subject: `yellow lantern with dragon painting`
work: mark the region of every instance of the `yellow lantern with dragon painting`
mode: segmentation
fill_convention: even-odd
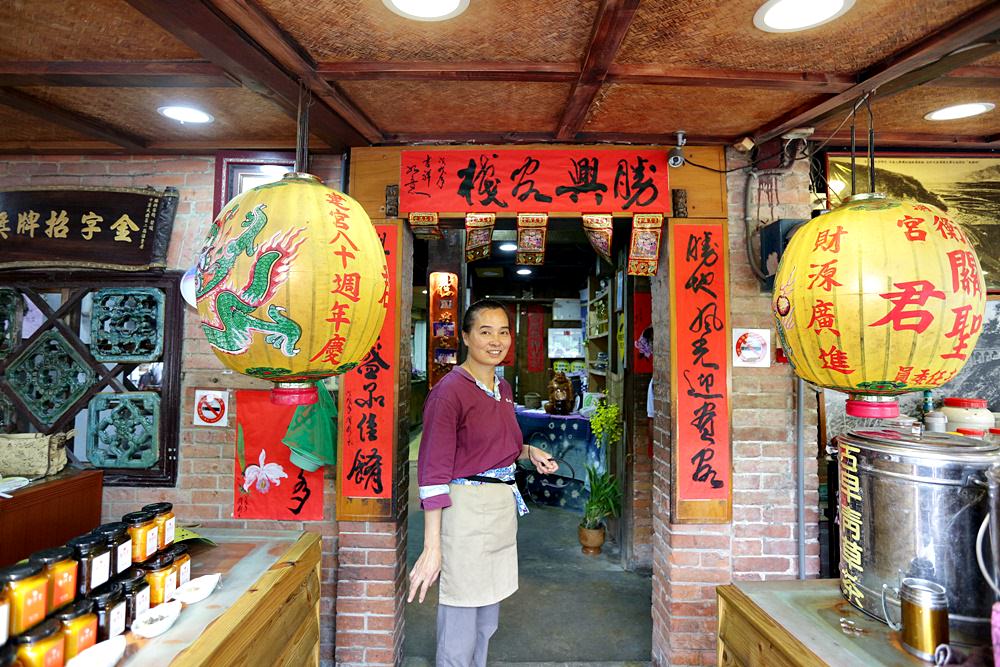
[[[848,393],[847,414],[859,417],[897,417],[896,395],[939,387],[957,374],[972,352],[982,329],[986,292],[979,261],[971,242],[956,222],[932,206],[871,194],[854,196],[842,206],[807,223],[794,234],[780,262],[771,303],[780,339],[797,375],[811,384]]]
[[[257,186],[227,202],[211,226],[199,259],[196,281],[197,304],[203,330],[215,354],[228,367],[240,373],[274,382],[273,403],[306,404],[316,402],[315,380],[347,372],[368,354],[379,335],[387,308],[388,280],[385,253],[376,232],[362,206],[350,197],[325,186],[317,177],[293,172],[277,182]]]

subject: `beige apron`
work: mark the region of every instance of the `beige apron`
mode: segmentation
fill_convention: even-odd
[[[461,607],[477,607],[489,605],[500,601],[516,592],[518,585],[518,566],[516,545],[517,517],[515,501],[509,484],[486,484],[478,485],[450,484],[452,505],[442,510],[441,545],[442,555],[439,600],[442,604]]]

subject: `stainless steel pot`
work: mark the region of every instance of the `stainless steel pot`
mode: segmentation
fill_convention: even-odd
[[[897,589],[905,577],[924,578],[944,586],[948,595],[949,625],[952,643],[968,646],[988,645],[993,594],[980,573],[975,552],[977,531],[991,510],[985,475],[991,465],[1000,464],[1000,447],[980,440],[940,433],[917,435],[889,430],[860,430],[838,436],[840,481],[841,589],[847,600],[863,611],[887,623],[880,598],[884,584]]]

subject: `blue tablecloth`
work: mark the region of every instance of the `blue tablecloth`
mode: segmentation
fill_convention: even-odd
[[[523,474],[523,491],[528,500],[540,504],[556,506],[581,511],[589,490],[586,486],[586,465],[592,465],[602,472],[605,467],[605,456],[593,436],[588,419],[578,414],[564,416],[547,414],[544,410],[529,410],[518,406],[516,415],[525,443],[538,447],[550,453],[561,466],[555,475],[538,475],[532,467]],[[522,467],[527,462],[521,461]]]

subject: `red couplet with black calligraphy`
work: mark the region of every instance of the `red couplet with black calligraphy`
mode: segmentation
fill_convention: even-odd
[[[416,150],[402,152],[399,207],[401,213],[428,211],[465,213],[472,212],[516,213],[521,212],[634,212],[669,213],[671,200],[668,182],[667,152],[659,149],[512,149],[485,148],[473,150]]]
[[[386,303],[387,310],[379,338],[357,367],[341,376],[340,390],[342,395],[339,431],[341,458],[338,462],[338,496],[345,498],[391,498],[393,486],[393,451],[396,433],[395,409],[397,402],[396,384],[398,369],[398,335],[397,324],[399,227],[395,225],[376,225],[375,229],[385,249],[389,285]]]
[[[674,443],[676,454],[674,468],[674,485],[678,504],[687,501],[725,501],[727,518],[731,487],[731,462],[728,339],[729,332],[727,289],[726,227],[719,223],[671,223],[671,303],[672,383],[675,396]],[[709,511],[704,519],[723,518],[717,511]]]

